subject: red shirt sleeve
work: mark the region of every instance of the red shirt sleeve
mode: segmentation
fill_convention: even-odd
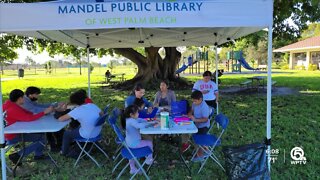
[[[91,103],[93,103],[92,99],[88,98],[86,98],[85,101],[86,104]]]
[[[34,114],[19,107],[19,108],[14,109],[14,112],[12,113],[11,114],[12,119],[16,119],[18,121],[33,121],[38,119],[45,115],[44,112],[39,112],[41,113]]]

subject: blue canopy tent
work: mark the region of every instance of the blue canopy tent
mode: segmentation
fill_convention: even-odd
[[[79,0],[59,1],[40,3],[0,3],[0,32],[56,41],[87,48],[121,48],[134,47],[187,46],[191,45],[196,46],[213,45],[217,47],[231,39],[236,39],[268,27],[268,72],[267,95],[267,139],[271,139],[271,75],[273,8],[273,0],[198,0],[200,1],[180,0],[173,1],[165,0],[161,1],[151,0],[132,1],[114,0]],[[2,179],[6,179],[6,169],[4,148],[1,148],[2,172]],[[3,124],[1,123],[0,145],[4,145]],[[90,97],[90,73],[88,73],[88,93]],[[3,122],[2,116],[0,116],[0,123]],[[2,115],[2,106],[0,106],[0,112]],[[0,90],[0,97],[2,101],[2,95]]]

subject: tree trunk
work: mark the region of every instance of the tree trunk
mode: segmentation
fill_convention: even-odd
[[[146,56],[144,56],[135,50],[131,48],[120,48],[114,49],[115,53],[123,56],[129,59],[138,66],[138,71],[134,77],[134,78],[124,82],[116,86],[118,88],[125,89],[129,89],[133,87],[137,83],[141,83],[147,85],[151,87],[158,87],[160,79],[161,80],[174,81],[186,85],[187,83],[183,81],[177,79],[175,72],[178,64],[180,60],[181,54],[180,52],[176,50],[176,47],[165,47],[166,56],[162,59],[158,52],[161,47],[146,47],[145,50]]]
[[[5,63],[1,63],[1,72],[3,76],[4,74],[4,66],[3,68],[4,64]]]
[[[81,60],[79,64],[80,65],[79,69],[80,67],[80,75],[82,75],[81,62]]]

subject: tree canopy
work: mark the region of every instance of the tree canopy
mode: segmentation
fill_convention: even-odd
[[[310,24],[309,24],[307,29],[306,29],[302,32],[300,40],[302,40],[312,37],[316,36],[320,36],[320,23],[312,23]]]
[[[274,0],[273,43],[274,49],[297,41],[302,36],[307,37],[308,32],[302,33],[305,29],[308,29],[308,23],[316,22],[320,20],[320,0]],[[2,35],[0,39],[1,44],[0,49],[0,58],[5,59],[14,59],[16,56],[14,49],[23,45],[27,46],[27,49],[37,53],[44,50],[48,51],[49,55],[62,54],[69,56],[73,56],[77,61],[82,62],[80,57],[86,55],[85,49],[56,42],[35,39],[31,38]],[[106,54],[111,54],[116,53],[128,58],[139,67],[144,68],[147,64],[158,68],[168,68],[168,64],[163,64],[164,60],[175,59],[173,65],[175,69],[178,62],[176,59],[182,55],[172,48],[165,48],[165,56],[160,55],[158,51],[160,47],[152,47],[150,48],[139,48],[133,49],[129,48],[121,49],[90,49],[90,53],[98,55],[100,57]],[[261,31],[237,40],[236,48],[245,48],[250,52],[254,52],[259,47],[263,49],[263,43],[266,43],[266,32]],[[173,78],[174,69],[168,69],[164,71],[167,74],[161,74],[162,72],[157,70],[152,72],[153,73],[152,77],[165,78]],[[0,2],[27,2],[43,2],[49,0],[0,0]],[[261,52],[255,54],[251,53],[250,58],[261,56]],[[142,74],[143,70],[138,70],[139,78],[148,76]],[[151,63],[146,63],[151,58],[158,59]],[[318,32],[317,28],[312,32]],[[4,40],[6,39],[11,39],[11,41]],[[168,77],[168,73],[172,73]],[[263,56],[258,58],[263,59]],[[167,53],[173,53],[171,55]]]

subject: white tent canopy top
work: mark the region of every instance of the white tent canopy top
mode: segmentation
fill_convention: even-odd
[[[267,113],[266,117],[267,121],[266,134],[267,139],[271,141],[271,78],[272,44],[273,4],[273,0],[136,0],[132,1],[114,0],[67,0],[63,1],[59,1],[39,3],[0,3],[0,33],[6,33],[51,40],[83,47],[101,48],[156,47],[163,47],[185,46],[220,45],[226,42],[249,34],[268,27],[268,66],[267,101]],[[0,137],[2,169],[2,179],[6,180],[6,167],[5,160],[3,126],[3,116],[1,114],[0,118]],[[88,71],[88,94],[90,97],[90,74]],[[2,102],[1,81],[0,82],[0,102]],[[2,106],[0,106],[0,115],[2,112]],[[270,151],[270,143],[268,147]]]
[[[268,27],[272,21],[272,0],[218,0],[184,1],[113,1],[102,2],[90,1],[79,1],[61,1],[44,3],[0,4],[0,32],[10,33],[62,42],[82,47],[87,47],[87,36],[90,40],[90,47],[97,48],[112,48],[177,46],[187,46],[192,45],[196,46],[209,45],[219,45],[224,43],[231,39],[235,39]]]

